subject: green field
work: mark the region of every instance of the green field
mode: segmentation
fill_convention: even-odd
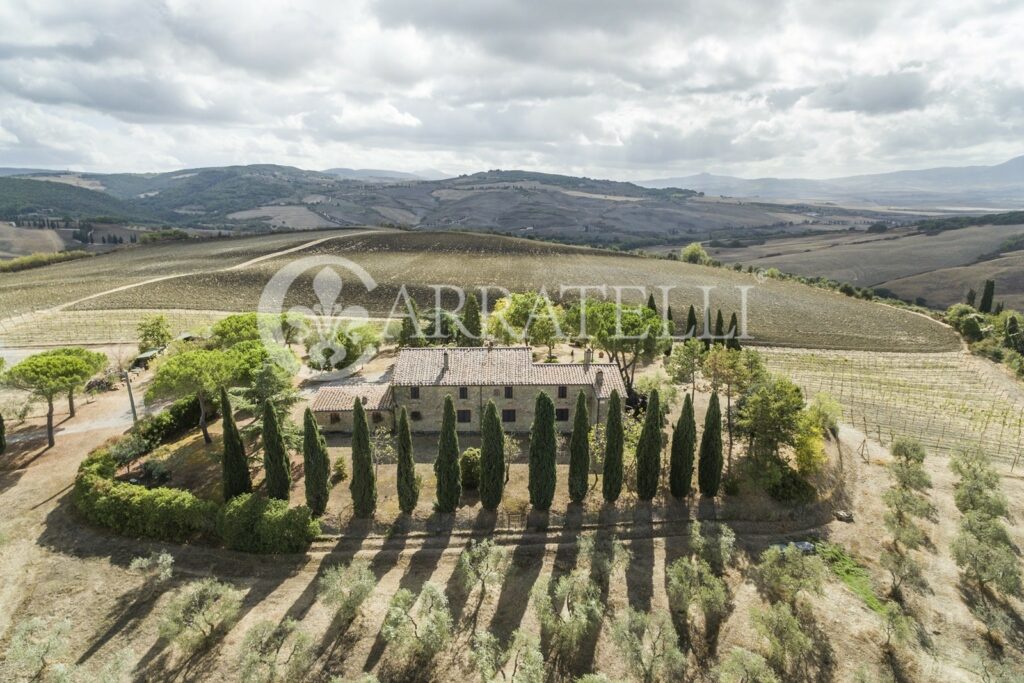
[[[679,318],[690,304],[702,304],[701,286],[711,287],[711,307],[729,313],[740,310],[740,287],[748,287],[749,332],[755,343],[802,347],[899,351],[938,351],[958,348],[955,333],[923,316],[791,282],[761,279],[746,273],[532,241],[468,233],[384,232],[351,236],[335,232],[304,232],[253,238],[145,246],[76,262],[0,277],[0,311],[6,317],[77,300],[109,289],[167,275],[181,276],[91,298],[69,307],[73,310],[180,309],[228,311],[255,310],[263,288],[276,271],[299,256],[318,254],[344,256],[366,269],[379,285],[371,293],[345,290],[343,303],[365,306],[373,317],[388,314],[403,283],[424,309],[433,305],[432,284],[506,287],[514,291],[547,289],[556,296],[560,285],[674,287],[668,301]],[[312,272],[307,272],[291,287],[289,304],[313,305]],[[232,271],[223,269],[325,236],[338,238]],[[623,301],[639,302],[640,293],[623,289]],[[453,305],[446,294],[444,304]]]

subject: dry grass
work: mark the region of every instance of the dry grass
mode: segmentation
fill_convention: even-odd
[[[913,234],[905,229],[879,235],[843,234],[776,240],[742,249],[715,250],[715,257],[727,262],[738,262],[764,269],[775,267],[783,271],[810,276],[822,276],[863,287],[885,286],[904,296],[903,291],[894,287],[892,281],[919,274],[972,263],[982,256],[995,252],[1004,240],[1024,233],[1024,225],[1009,226],[979,226],[947,231],[934,235]]]
[[[333,227],[335,223],[324,218],[302,205],[291,205],[283,206],[271,205],[229,214],[226,218],[238,220],[248,220],[261,219],[270,225],[275,227],[308,230]]]
[[[65,245],[63,240],[55,230],[23,228],[17,227],[6,221],[0,221],[0,258],[13,257],[39,253],[53,252],[62,250]]]
[[[740,287],[748,287],[749,332],[757,342],[792,346],[910,351],[946,350],[958,347],[955,333],[923,317],[787,281],[760,281],[750,274],[678,263],[492,236],[450,233],[380,233],[327,242],[300,252],[304,255],[334,254],[348,258],[366,269],[379,285],[370,293],[345,291],[345,303],[365,306],[373,316],[388,315],[403,283],[422,307],[431,307],[435,292],[428,285],[486,286],[505,287],[514,291],[546,289],[557,294],[561,285],[672,287],[669,302],[679,320],[690,304],[702,304],[701,286],[712,286],[711,306],[727,313],[740,310]],[[203,273],[150,284],[86,301],[77,308],[98,310],[128,308],[255,310],[263,287],[276,271],[296,256],[269,259],[237,271]],[[298,279],[292,286],[290,304],[314,305],[311,271]],[[644,298],[631,289],[624,289],[623,301],[638,302]],[[443,302],[450,307],[455,299],[446,291]]]
[[[985,280],[992,279],[996,284],[996,301],[1003,301],[1008,309],[1024,310],[1024,252],[1018,251],[999,258],[968,265],[940,269],[887,282],[883,285],[908,300],[924,299],[929,306],[943,308],[962,301],[969,288],[981,293]]]

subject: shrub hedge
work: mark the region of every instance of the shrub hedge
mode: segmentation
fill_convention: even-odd
[[[477,490],[480,482],[481,464],[481,452],[479,448],[474,447],[465,449],[460,458],[461,482],[463,490]]]
[[[114,480],[117,465],[108,448],[100,448],[89,455],[81,464],[75,481],[73,497],[77,511],[90,522],[126,536],[148,538],[171,542],[182,542],[203,538],[220,538],[227,547],[248,552],[265,553],[293,553],[303,551],[321,530],[305,505],[290,509],[286,501],[269,500],[257,495],[248,494],[235,498],[226,506],[198,498],[189,491],[164,487],[150,488]]]
[[[74,489],[74,501],[79,512],[91,522],[124,535],[176,542],[184,542],[213,531],[211,522],[216,516],[217,504],[198,498],[188,491],[164,487],[150,488],[113,480],[117,465],[107,448],[101,448],[89,455],[80,466]]]
[[[133,428],[133,432],[150,445],[150,449],[184,434],[198,424],[200,415],[199,401],[194,395],[174,401],[167,409],[155,415],[144,418]],[[208,415],[208,420],[215,419],[216,415]]]
[[[256,494],[244,494],[234,498],[221,509],[218,527],[223,542],[229,548],[246,552],[275,554],[302,552],[319,532],[319,525],[312,517],[309,508],[303,505],[290,509],[286,501],[266,498]]]

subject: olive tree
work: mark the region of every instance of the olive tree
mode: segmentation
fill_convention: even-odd
[[[250,627],[243,640],[239,657],[239,666],[241,673],[241,679],[249,683],[299,683],[304,680],[315,658],[312,639],[309,635],[297,628],[298,622],[290,617],[282,621],[263,620]]]
[[[177,643],[184,653],[190,654],[203,647],[207,646],[218,636],[227,631],[237,618],[241,605],[242,592],[212,578],[208,578],[193,583],[185,587],[165,608],[159,626],[159,633],[162,638]]]
[[[544,679],[544,662],[538,638],[521,629],[516,629],[505,647],[493,633],[485,631],[475,632],[470,658],[480,676],[481,683],[492,683],[499,680],[509,683],[542,683]]]
[[[642,683],[654,683],[684,680],[686,669],[686,658],[679,648],[675,631],[670,616],[664,612],[646,613],[627,607],[626,614],[616,622],[612,631],[613,638],[627,665],[634,678]]]
[[[358,614],[362,604],[372,592],[376,584],[376,580],[371,570],[369,562],[363,559],[354,559],[347,565],[335,565],[326,570],[320,580],[318,588],[319,599],[335,611],[335,619],[345,623],[351,622]]]
[[[598,586],[587,574],[577,568],[568,574],[559,578],[552,592],[547,581],[539,582],[533,589],[533,603],[542,631],[542,640],[548,643],[547,658],[556,669],[564,669],[571,664],[580,644],[600,622],[602,611],[601,594]]]
[[[504,580],[510,561],[508,550],[495,544],[491,538],[480,541],[474,541],[460,554],[457,569],[465,587],[468,592],[479,589],[477,611],[484,602],[488,588],[493,585],[500,585]]]
[[[891,449],[894,460],[889,466],[889,473],[892,486],[883,493],[882,498],[887,510],[884,516],[884,523],[892,538],[882,552],[881,563],[891,574],[891,593],[897,594],[904,585],[921,590],[925,585],[921,568],[912,553],[926,542],[927,536],[916,520],[936,520],[936,507],[929,501],[927,493],[931,486],[931,480],[924,467],[925,451],[919,443],[898,438]]]
[[[1020,597],[1024,592],[1019,560],[1015,546],[1002,520],[1009,516],[1007,497],[1000,489],[1000,477],[992,467],[987,455],[978,449],[957,453],[950,461],[950,467],[959,478],[954,487],[954,502],[962,514],[958,533],[952,544],[953,556],[965,579],[976,588],[983,601],[987,604],[989,592],[993,589],[1005,595]]]
[[[387,611],[381,632],[385,640],[396,650],[396,654],[409,666],[429,666],[435,657],[449,642],[453,635],[453,621],[446,597],[436,585],[427,582],[417,596],[407,589],[400,589],[392,598]]]

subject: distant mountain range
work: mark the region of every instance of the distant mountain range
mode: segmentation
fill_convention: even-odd
[[[370,182],[398,182],[424,180],[441,180],[451,176],[435,169],[426,169],[413,173],[374,169],[329,168],[323,171],[323,173],[336,176],[340,178]]]
[[[672,178],[642,184],[514,170],[495,170],[448,178],[424,179],[437,171],[410,173],[373,169],[332,168],[322,172],[269,164],[184,169],[163,173],[124,173],[104,174],[24,169],[0,169],[0,218],[34,226],[40,219],[69,218],[96,222],[255,231],[361,225],[389,225],[421,230],[449,229],[497,232],[555,239],[564,242],[632,248],[660,245],[676,245],[695,240],[746,238],[862,227],[876,221],[907,222],[927,206],[1021,208],[1024,203],[1024,156],[998,166],[913,171],[827,180],[743,179],[706,175]]]
[[[822,180],[777,178],[748,179],[703,173],[689,176],[664,178],[638,182],[642,186],[654,188],[683,187],[710,194],[771,200],[852,202],[869,205],[923,207],[959,206],[963,207],[1024,208],[1024,156],[1019,156],[1004,163],[992,166],[949,167],[852,176]]]

